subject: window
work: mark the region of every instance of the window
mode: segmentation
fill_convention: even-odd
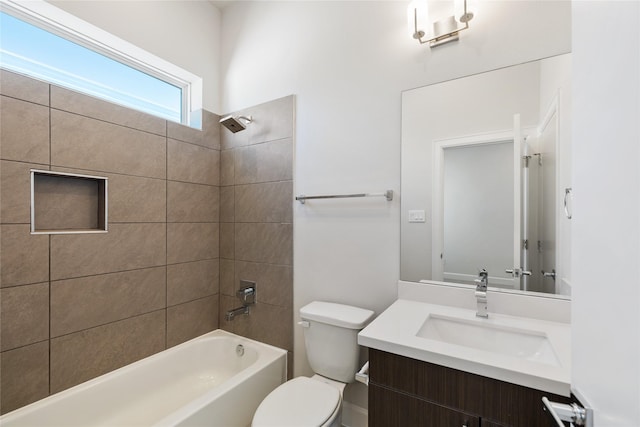
[[[84,22],[44,2],[24,2],[17,5],[11,1],[3,0],[0,16],[0,64],[3,68],[27,75],[170,120],[197,127],[200,121],[198,117],[193,117],[201,110],[201,95],[193,94],[202,88],[201,79]],[[81,28],[80,32],[71,27]],[[200,105],[195,104],[199,98]]]

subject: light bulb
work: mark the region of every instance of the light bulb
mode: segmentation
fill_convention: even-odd
[[[454,16],[457,21],[464,23],[466,23],[472,19],[475,15],[477,11],[477,6],[476,1],[472,0],[454,0]],[[465,3],[466,5],[466,14],[465,11]]]
[[[419,39],[425,35],[428,15],[428,7],[426,1],[414,0],[409,5],[407,11],[408,26],[411,37],[415,39]]]

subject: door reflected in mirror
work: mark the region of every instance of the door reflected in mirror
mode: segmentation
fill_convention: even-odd
[[[570,186],[570,53],[407,91],[402,96],[402,174],[401,279],[411,281],[427,280],[431,281],[472,284],[481,268],[489,271],[489,286],[506,289],[570,295],[570,223],[564,214],[562,202],[566,188]]]
[[[475,143],[443,148],[442,177],[442,185],[435,185],[435,196],[442,201],[442,225],[434,228],[434,236],[442,230],[442,242],[441,247],[434,249],[438,259],[434,260],[433,280],[473,284],[481,268],[494,272],[491,277],[491,285],[513,289],[519,286],[515,278],[504,273],[505,267],[514,264],[514,239],[512,235],[514,227],[514,205],[513,176],[514,172],[513,157],[514,144],[512,139],[505,141],[494,141],[490,139],[484,143]]]

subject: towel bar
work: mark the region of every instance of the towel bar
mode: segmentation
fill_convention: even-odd
[[[295,200],[299,201],[301,204],[305,204],[305,200],[318,199],[326,199],[347,198],[370,197],[385,197],[389,201],[393,201],[393,190],[388,190],[383,193],[358,193],[352,194],[330,195],[320,195],[312,196],[300,195],[295,197]]]

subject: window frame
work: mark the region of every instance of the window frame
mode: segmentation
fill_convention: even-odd
[[[0,0],[0,11],[11,15],[26,22],[126,65],[179,88],[182,92],[181,107],[181,124],[201,129],[201,122],[203,99],[203,78],[189,72],[126,41],[42,0],[19,1],[15,0]]]

